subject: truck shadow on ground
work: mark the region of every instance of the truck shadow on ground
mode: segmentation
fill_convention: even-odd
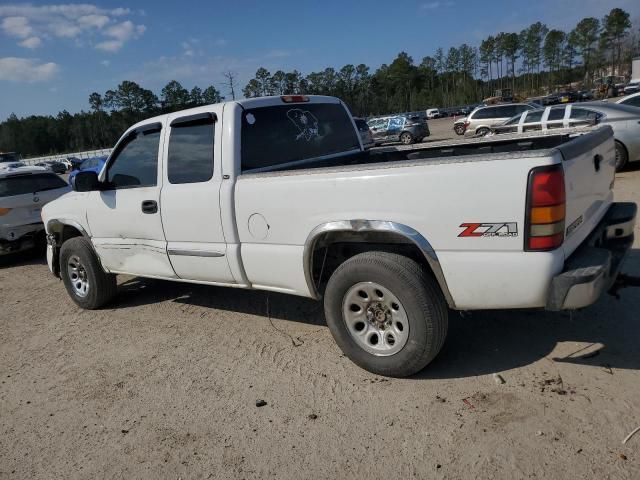
[[[579,364],[606,369],[640,369],[640,350],[637,345],[640,336],[640,288],[628,288],[620,292],[620,300],[605,294],[596,304],[584,310],[573,312],[547,312],[543,310],[520,310],[486,311],[464,313],[450,312],[449,333],[443,349],[435,360],[413,379],[448,379],[469,377],[500,372],[528,365],[544,358],[554,362]],[[180,303],[253,315],[268,316],[275,320],[285,320],[321,326],[325,325],[322,303],[301,297],[258,291],[250,291],[135,278],[120,285],[116,308],[126,308],[169,300]],[[622,270],[629,275],[640,275],[640,250],[632,250]],[[551,353],[560,342],[580,342],[574,353],[557,358]]]

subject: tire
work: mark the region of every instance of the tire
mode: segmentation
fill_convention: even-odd
[[[80,307],[91,310],[100,308],[110,301],[116,294],[117,288],[115,275],[105,273],[89,241],[83,237],[75,237],[63,242],[60,253],[60,274],[67,291],[72,300]]]
[[[401,143],[405,145],[409,145],[413,143],[414,139],[412,135],[408,132],[404,132],[400,135],[399,139]]]
[[[490,131],[490,129],[485,127],[480,127],[482,128],[477,129],[475,133],[476,136],[483,137],[487,135]]]
[[[436,282],[415,261],[400,255],[383,252],[366,252],[352,257],[340,265],[330,278],[325,291],[324,307],[327,324],[336,342],[346,356],[363,369],[375,374],[393,377],[405,377],[417,373],[433,360],[442,348],[447,333],[448,321],[448,307]],[[385,322],[381,331],[377,322]]]
[[[464,125],[454,125],[454,132],[458,135],[464,135],[465,128]]]
[[[621,142],[615,141],[615,167],[617,172],[621,171],[626,167],[628,160],[628,154],[626,148]]]

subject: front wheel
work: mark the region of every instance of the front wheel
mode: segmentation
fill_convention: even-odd
[[[99,309],[115,296],[117,287],[115,275],[105,273],[89,241],[82,237],[74,237],[63,243],[60,253],[60,272],[63,282],[70,297],[76,304],[85,309]]]
[[[418,372],[433,360],[442,347],[447,333],[448,317],[447,305],[437,284],[415,261],[400,255],[383,252],[368,252],[354,256],[338,267],[331,277],[326,287],[324,304],[327,323],[336,342],[346,356],[359,366],[375,374],[396,377],[406,377]]]
[[[620,142],[616,141],[615,144],[615,168],[617,172],[621,171],[626,165],[628,161],[628,155],[625,147]]]
[[[489,134],[490,130],[489,128],[483,127],[476,130],[476,136],[483,137]]]
[[[412,144],[414,140],[412,135],[411,134],[407,132],[403,132],[400,136],[400,142],[405,145],[409,145]]]

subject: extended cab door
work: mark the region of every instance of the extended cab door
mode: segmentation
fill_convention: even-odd
[[[101,173],[103,188],[99,191],[93,191],[88,193],[86,210],[93,243],[102,263],[109,271],[147,276],[176,277],[166,253],[166,246],[159,209],[160,179],[158,164],[158,156],[160,149],[161,123],[154,123],[140,127],[129,132],[119,142],[109,160],[105,172]]]
[[[176,113],[169,117],[169,124],[164,151],[164,179],[161,195],[161,215],[167,243],[167,251],[172,265],[177,275],[182,279],[220,283],[235,283],[228,263],[226,243],[221,220],[220,204],[222,133],[218,119],[222,117],[222,109],[218,106],[211,106],[209,111],[187,116],[182,113]]]

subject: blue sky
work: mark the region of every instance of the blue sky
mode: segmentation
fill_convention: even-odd
[[[19,115],[54,114],[63,109],[73,112],[88,108],[87,98],[93,90],[102,93],[126,79],[135,81],[157,93],[169,80],[176,79],[186,87],[215,85],[226,95],[222,82],[222,71],[235,71],[243,85],[261,65],[272,71],[297,69],[305,74],[329,66],[338,68],[347,63],[365,63],[374,69],[383,63],[389,63],[399,51],[407,51],[417,62],[440,46],[446,49],[465,42],[474,45],[487,35],[503,31],[518,31],[539,19],[552,28],[570,29],[584,16],[601,17],[614,7],[624,8],[636,19],[640,14],[640,0],[535,0],[492,0],[488,2],[461,0],[399,0],[395,2],[334,0],[304,1],[283,0],[226,2],[220,1],[112,1],[78,4],[48,3],[0,3],[0,121],[13,112]]]

